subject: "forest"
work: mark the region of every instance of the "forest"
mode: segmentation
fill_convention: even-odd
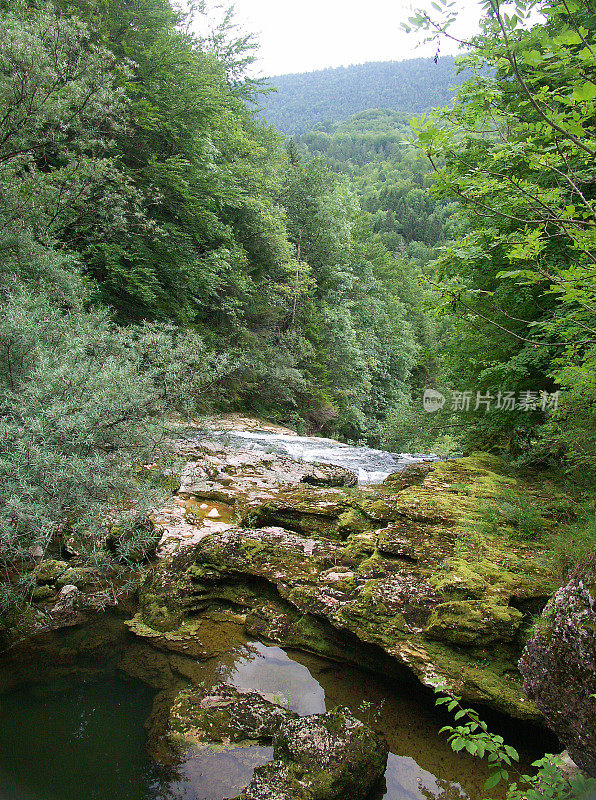
[[[481,32],[464,45],[465,55],[361,65],[259,81],[250,76],[256,48],[250,35],[236,30],[231,12],[207,34],[197,35],[193,15],[206,13],[202,5],[183,13],[165,0],[0,0],[0,524],[0,634],[29,623],[33,599],[41,596],[36,566],[71,541],[87,567],[138,582],[139,565],[156,542],[150,514],[172,478],[168,450],[173,423],[227,411],[262,417],[303,433],[398,453],[432,453],[434,457],[465,456],[481,451],[504,462],[508,471],[574,496],[573,512],[540,520],[569,532],[555,547],[569,571],[593,556],[596,455],[596,13],[590,0],[536,0],[505,5],[484,0]],[[449,37],[455,11],[441,0],[403,24],[412,36]],[[499,507],[516,531],[533,518],[530,504]],[[348,535],[367,534],[362,511],[349,508]],[[525,595],[504,622],[520,626]],[[449,595],[449,604],[480,603],[472,588],[470,596]],[[485,502],[492,489],[480,481],[473,485]],[[516,570],[499,554],[508,579]],[[500,605],[492,628],[504,625]],[[487,569],[493,556],[477,556]]]
[[[53,4],[10,3],[2,12],[1,216],[3,320],[0,341],[2,388],[2,537],[10,551],[43,540],[67,508],[94,508],[106,493],[135,491],[120,463],[156,445],[155,421],[169,412],[248,409],[312,431],[398,450],[461,451],[475,445],[590,482],[596,449],[595,429],[592,151],[594,102],[589,9],[564,12],[554,4],[543,24],[499,32],[493,20],[460,67],[473,72],[451,106],[413,119],[403,110],[368,109],[343,120],[344,108],[306,133],[287,140],[261,121],[255,102],[274,102],[245,72],[254,57],[250,38],[235,38],[229,17],[204,40],[163,0],[146,0],[133,6],[64,1]],[[422,393],[440,389],[449,400],[435,415],[421,414]],[[511,398],[493,415],[475,397],[503,398]],[[458,413],[451,392],[468,397],[465,413]],[[432,99],[423,80],[416,101],[428,106]],[[514,37],[519,54],[512,66],[506,37]],[[454,67],[448,59],[434,66],[442,75]]]
[[[343,121],[357,113],[374,109],[392,109],[411,116],[434,108],[447,106],[454,95],[456,87],[463,82],[465,75],[457,73],[454,56],[442,56],[436,60],[429,58],[412,58],[402,61],[368,63],[320,70],[308,73],[275,76],[269,79],[273,91],[260,100],[262,118],[283,133],[289,135],[306,133],[321,123]]]

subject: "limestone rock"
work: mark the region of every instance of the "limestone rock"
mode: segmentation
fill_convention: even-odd
[[[159,763],[173,762],[181,748],[203,749],[218,744],[245,746],[259,742],[264,743],[271,742],[275,734],[283,723],[296,717],[295,713],[265,698],[258,692],[240,689],[224,684],[220,684],[208,689],[197,687],[176,692],[167,690],[156,697],[152,714],[147,725],[149,736],[148,745],[151,756]]]
[[[340,708],[325,714],[287,721],[280,728],[274,738],[274,761],[256,769],[252,781],[240,796],[238,800],[297,800],[341,800],[346,797],[355,800],[365,800],[385,772],[388,752],[387,745],[366,725],[352,716],[348,709]]]
[[[321,464],[311,465],[286,456],[255,452],[214,450],[210,442],[195,446],[197,459],[188,463],[182,471],[180,493],[231,504],[240,499],[248,500],[255,495],[275,497],[279,486],[297,487],[309,484],[314,487],[336,487],[357,485],[357,476],[349,470],[336,465]]]
[[[64,585],[59,593],[57,601],[52,611],[53,613],[68,612],[73,612],[80,594],[79,589],[73,585]]]
[[[593,555],[589,562],[573,576],[569,582],[556,593],[546,606],[532,638],[526,646],[519,664],[526,690],[532,698],[577,765],[596,778],[596,701],[593,696],[596,692],[596,559]]]
[[[478,455],[452,461],[434,463],[420,484],[397,490],[387,484],[354,494],[331,488],[286,486],[248,491],[242,502],[243,526],[202,536],[199,541],[168,558],[145,579],[141,588],[141,622],[161,634],[184,629],[195,618],[214,609],[233,609],[245,618],[246,630],[265,639],[332,658],[341,658],[367,667],[376,658],[376,669],[391,677],[408,670],[428,686],[447,683],[468,702],[484,703],[518,718],[538,721],[540,713],[524,693],[517,665],[529,620],[556,586],[556,577],[539,545],[523,543],[497,531],[488,535],[483,527],[482,504],[514,491],[516,481],[497,472],[498,458]],[[184,648],[185,637],[165,636],[169,643],[158,646]]]
[[[476,645],[480,646],[497,642],[510,642],[515,639],[523,618],[522,613],[508,606],[473,600],[462,600],[439,604],[434,610],[425,631],[427,637],[459,645]]]

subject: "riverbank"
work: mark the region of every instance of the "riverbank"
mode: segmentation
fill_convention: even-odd
[[[206,664],[222,664],[248,646],[249,660],[259,664],[258,650],[302,653],[300,659],[322,659],[342,676],[333,691],[334,698],[344,696],[341,681],[385,681],[423,707],[432,707],[431,687],[446,683],[468,701],[488,706],[518,720],[542,724],[540,711],[524,693],[517,662],[538,615],[561,580],[551,553],[541,540],[569,513],[571,498],[553,486],[530,486],[511,475],[499,460],[484,453],[445,462],[417,461],[375,485],[357,486],[356,475],[344,467],[302,462],[261,448],[241,451],[211,434],[197,438],[195,427],[175,444],[177,467],[166,476],[178,490],[154,516],[157,561],[144,573],[137,606],[131,604],[126,627],[119,634],[118,669],[161,691],[178,691],[212,682]],[[14,659],[0,674],[6,689],[32,678],[39,655],[50,659],[49,638],[80,630],[80,643],[68,658],[63,647],[64,677],[76,676],[80,660],[104,649],[109,638],[84,635],[94,615],[84,605],[86,585],[80,582],[67,618],[56,620],[57,631],[21,644],[21,667],[16,669]],[[74,571],[67,561],[39,565],[36,613],[52,615]],[[351,712],[370,724],[388,697],[369,695],[364,684],[356,693],[361,702],[350,701]],[[296,436],[279,430],[260,430],[256,421],[248,434]],[[271,685],[252,685],[261,673],[256,670],[243,688],[269,691]],[[480,798],[472,788],[468,797]]]

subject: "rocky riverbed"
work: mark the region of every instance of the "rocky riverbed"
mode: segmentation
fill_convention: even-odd
[[[517,665],[528,627],[557,587],[557,578],[542,547],[516,539],[506,520],[489,533],[482,519],[506,496],[511,500],[517,489],[515,479],[504,475],[499,459],[483,454],[451,461],[413,464],[377,485],[357,489],[354,475],[341,466],[304,464],[280,455],[226,450],[213,442],[181,444],[189,460],[183,470],[178,498],[182,526],[167,525],[158,549],[162,563],[145,577],[141,590],[141,608],[130,629],[165,648],[196,647],[195,626],[205,611],[240,614],[249,633],[280,644],[356,663],[393,676],[410,672],[428,686],[447,684],[469,701],[480,702],[520,719],[539,720],[539,711],[525,695]]]
[[[118,658],[121,670],[160,690],[148,728],[152,757],[163,764],[187,759],[189,750],[225,752],[254,774],[239,798],[316,797],[364,797],[383,772],[387,753],[369,726],[351,718],[349,710],[319,714],[300,721],[275,698],[204,685],[204,664],[230,651],[234,642],[259,641],[370,671],[414,692],[446,684],[468,702],[483,704],[518,720],[544,725],[544,716],[579,753],[581,742],[592,743],[582,715],[582,734],[573,736],[574,717],[566,728],[554,711],[537,663],[565,659],[573,647],[544,650],[544,638],[533,640],[523,659],[527,695],[517,664],[537,619],[562,580],[541,536],[571,514],[572,500],[558,489],[519,483],[496,457],[481,453],[445,461],[417,459],[378,483],[361,485],[354,470],[329,463],[308,463],[262,447],[243,449],[240,436],[232,445],[208,422],[206,435],[188,429],[172,444],[178,466],[166,476],[176,492],[154,514],[155,560],[142,577],[138,599],[126,624],[129,637]],[[75,551],[71,559],[44,560],[36,569],[33,620],[47,619],[46,629],[85,626],[99,605],[93,570],[78,563]],[[17,666],[0,663],[0,682],[22,681],[34,672],[35,654],[45,647],[40,637]],[[572,593],[582,620],[591,613],[584,582],[577,578]],[[518,510],[531,504],[535,537],[521,533]],[[247,428],[251,434],[291,437],[292,432],[255,422]],[[559,593],[545,611],[552,620],[567,595]],[[320,742],[317,753],[306,751],[301,743],[310,738]],[[568,643],[573,637],[563,623],[556,622]],[[73,667],[65,655],[64,674]],[[83,647],[95,652],[94,638]],[[117,601],[103,596],[104,607]],[[591,769],[590,755],[581,762]]]

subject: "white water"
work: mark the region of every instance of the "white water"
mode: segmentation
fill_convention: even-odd
[[[335,464],[347,468],[356,474],[360,483],[367,484],[380,483],[389,475],[402,469],[409,464],[421,461],[433,461],[438,459],[433,455],[398,453],[392,453],[362,446],[348,445],[332,439],[263,432],[233,431],[209,431],[199,438],[219,442],[229,448],[281,454],[309,463]]]

